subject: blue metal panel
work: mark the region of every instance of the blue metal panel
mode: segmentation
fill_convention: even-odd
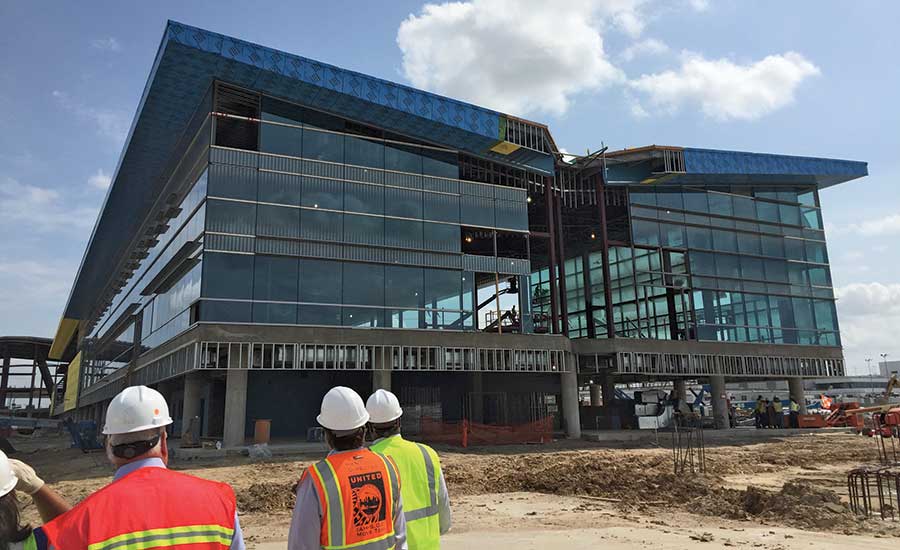
[[[825,187],[867,175],[867,163],[858,161],[743,152],[688,148],[684,148],[685,167],[687,174],[705,174],[714,175],[749,176],[751,183],[755,178],[762,183],[774,179],[770,176],[787,176],[793,179],[799,178],[812,180],[821,187]]]

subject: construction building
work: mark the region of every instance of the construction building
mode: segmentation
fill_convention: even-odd
[[[242,444],[255,419],[271,419],[273,437],[306,437],[324,392],[336,383],[355,387],[365,396],[377,387],[391,387],[408,407],[407,421],[414,430],[426,421],[519,424],[552,415],[557,428],[578,437],[582,419],[590,426],[616,426],[613,394],[616,381],[663,380],[702,380],[712,385],[716,415],[723,419],[725,380],[790,379],[792,390],[802,393],[801,378],[843,375],[843,361],[818,195],[819,189],[867,175],[863,162],[675,147],[652,146],[564,159],[544,125],[175,22],[168,23],[117,169],[55,336],[50,356],[75,355],[67,373],[65,413],[100,420],[108,400],[127,384],[149,384],[167,394],[177,421],[200,417],[203,437],[222,437],[226,446]],[[595,407],[579,406],[579,387],[591,384],[591,393]]]

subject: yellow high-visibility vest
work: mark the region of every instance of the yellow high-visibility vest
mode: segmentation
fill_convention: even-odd
[[[790,406],[790,411],[793,412],[799,412],[800,408],[799,404],[793,401],[791,401]]]
[[[437,452],[425,445],[405,440],[399,435],[383,438],[371,446],[372,451],[388,456],[393,460],[399,470],[401,482],[401,493],[406,523],[408,550],[440,550],[440,525],[438,501],[440,462]]]

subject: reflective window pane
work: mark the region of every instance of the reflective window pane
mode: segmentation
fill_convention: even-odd
[[[424,307],[423,269],[415,267],[386,266],[384,275],[385,281],[385,297],[384,304],[391,307],[402,308],[419,308]]]
[[[256,234],[262,236],[268,236],[284,238],[298,238],[300,231],[300,210],[296,208],[280,206],[266,205],[261,204],[257,206],[257,227]]]
[[[306,302],[337,304],[341,304],[342,268],[342,263],[336,261],[300,259],[300,278],[299,301]]]
[[[343,209],[343,182],[328,179],[311,177],[304,177],[302,190],[301,205],[310,207],[338,210]]]
[[[214,298],[245,299],[252,298],[254,259],[252,255],[205,252],[203,259],[202,296]]]
[[[458,271],[435,269],[425,269],[424,294],[424,307],[431,309],[450,309],[457,310],[462,309],[462,295],[463,273]]]
[[[306,127],[303,133],[303,158],[339,163],[344,163],[344,136],[340,134],[316,130],[312,128]]]
[[[348,182],[344,184],[344,209],[349,212],[355,212],[377,214],[384,214],[384,187],[376,185],[372,185],[360,183],[352,183]]]
[[[257,323],[286,324],[297,324],[297,304],[291,304],[269,303],[263,302],[254,302],[252,306],[252,322]]]
[[[254,287],[253,296],[254,300],[288,301],[293,302],[298,300],[298,287],[299,259],[290,257],[257,255],[255,261],[253,283]]]
[[[423,223],[418,221],[391,219],[385,219],[385,245],[395,247],[423,249]]]
[[[345,262],[343,270],[343,304],[357,305],[384,306],[384,266],[379,264],[369,264],[350,262]]]
[[[391,216],[418,219],[423,218],[423,193],[419,191],[393,188],[386,188],[385,193],[385,214]]]
[[[344,242],[360,244],[375,245],[382,245],[384,241],[384,218],[375,216],[369,216],[349,214],[344,214]]]
[[[298,323],[302,325],[335,326],[341,325],[342,317],[341,306],[325,306],[301,304],[298,308]]]
[[[206,213],[207,231],[235,234],[254,235],[256,227],[256,204],[208,199]]]

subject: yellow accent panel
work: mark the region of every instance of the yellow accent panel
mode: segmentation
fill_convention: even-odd
[[[80,374],[81,352],[79,352],[69,364],[67,372],[67,379],[64,402],[64,413],[72,410],[77,407],[78,392],[80,380]]]
[[[520,146],[506,141],[501,141],[496,144],[490,149],[491,151],[505,155],[511,154],[512,153],[520,148]]]
[[[79,321],[76,319],[71,319],[62,317],[60,320],[55,336],[48,354],[48,358],[54,360],[61,360],[63,354],[68,346],[78,327]]]

